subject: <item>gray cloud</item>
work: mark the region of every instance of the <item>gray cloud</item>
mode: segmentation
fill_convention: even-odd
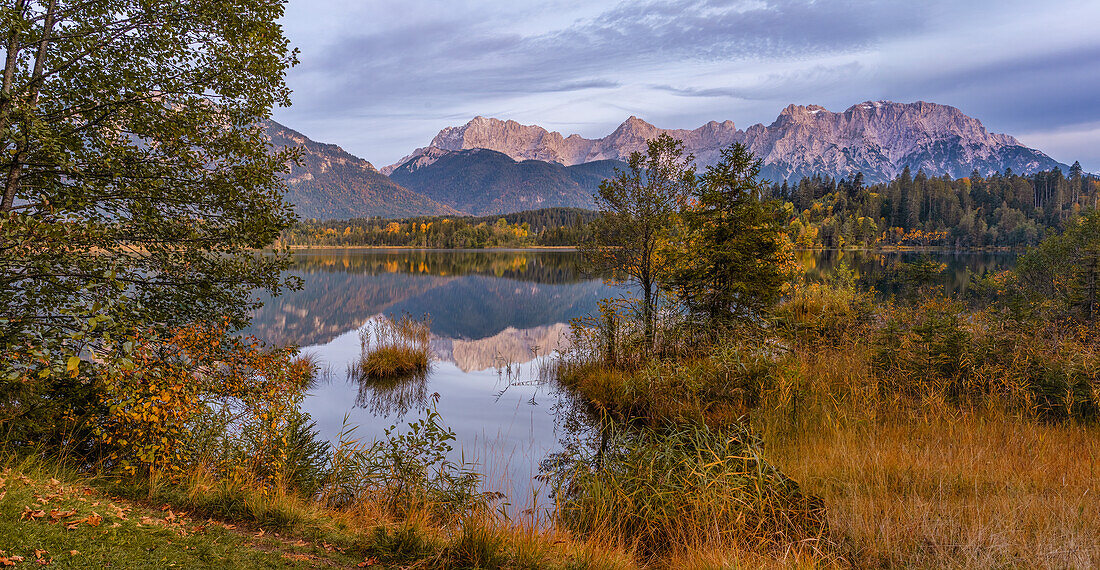
[[[933,0],[919,4],[898,0],[648,0],[610,4],[573,0],[525,1],[459,0],[443,9],[429,0],[405,0],[406,4],[348,2],[339,7],[348,13],[320,35],[308,9],[295,11],[301,22],[285,22],[292,41],[303,43],[302,64],[288,77],[295,94],[295,106],[277,116],[321,140],[335,142],[382,164],[426,143],[442,126],[461,123],[476,114],[497,115],[550,125],[578,125],[590,136],[605,134],[630,113],[670,127],[693,127],[710,119],[768,123],[788,103],[817,103],[838,111],[864,99],[927,100],[958,106],[997,131],[1041,132],[1100,120],[1094,101],[1100,89],[1100,41],[1086,32],[1090,18],[1056,20],[1063,30],[1044,29],[1040,16],[1060,12],[1059,6],[1036,6],[1023,0],[960,2]],[[1067,31],[1079,31],[1083,41],[1057,43]],[[311,31],[300,41],[296,29]]]

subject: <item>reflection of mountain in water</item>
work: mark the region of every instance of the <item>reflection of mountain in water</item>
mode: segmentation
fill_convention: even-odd
[[[392,316],[404,312],[415,315],[430,314],[432,333],[438,336],[459,339],[482,339],[496,334],[509,327],[524,329],[565,322],[593,311],[598,300],[617,295],[618,291],[597,280],[567,285],[552,285],[484,277],[463,277],[448,282],[423,294],[412,296],[391,306],[386,312]]]
[[[415,316],[430,315],[433,335],[462,340],[486,339],[508,328],[529,329],[563,323],[594,310],[597,301],[620,293],[598,280],[584,279],[576,269],[578,257],[575,253],[497,252],[348,252],[333,254],[302,254],[296,261],[290,272],[303,280],[303,288],[266,301],[264,306],[255,314],[250,332],[271,343],[308,345],[325,344],[338,335],[357,328],[376,314],[398,315],[406,312]],[[482,362],[472,357],[471,363]]]
[[[464,372],[482,370],[496,366],[527,362],[539,355],[548,354],[555,350],[566,348],[569,341],[569,326],[564,323],[556,323],[551,325],[519,330],[513,327],[509,327],[492,336],[476,340],[467,340],[444,338],[432,339],[432,353],[439,359],[453,362]]]

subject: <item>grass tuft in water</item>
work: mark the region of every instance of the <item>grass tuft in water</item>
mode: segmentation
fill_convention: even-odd
[[[426,317],[418,320],[406,314],[396,320],[388,317],[381,317],[360,331],[362,355],[355,372],[364,380],[383,380],[421,375],[426,374],[430,365],[430,322]]]

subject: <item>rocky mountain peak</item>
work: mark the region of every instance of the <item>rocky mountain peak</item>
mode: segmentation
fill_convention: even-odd
[[[766,177],[777,180],[823,174],[845,178],[861,171],[869,182],[891,179],[907,166],[934,175],[964,176],[976,169],[985,174],[1010,168],[1017,173],[1028,173],[1060,166],[1056,161],[1036,150],[1028,148],[1011,136],[989,132],[980,121],[951,106],[922,101],[903,103],[888,101],[865,101],[837,114],[819,105],[787,105],[770,125],[756,124],[741,132],[732,121],[711,121],[693,130],[659,128],[633,114],[606,137],[589,140],[578,135],[563,136],[538,126],[478,116],[463,126],[445,128],[425,147],[383,170],[384,174],[413,159],[422,165],[440,151],[481,148],[499,151],[517,160],[533,159],[572,165],[606,159],[626,160],[633,151],[644,151],[646,141],[664,133],[683,141],[687,151],[693,153],[701,168],[718,161],[721,149],[739,141],[764,161]]]

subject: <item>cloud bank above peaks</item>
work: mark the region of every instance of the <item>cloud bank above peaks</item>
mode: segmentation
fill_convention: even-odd
[[[632,113],[663,127],[692,128],[709,120],[733,119],[743,128],[754,122],[770,122],[787,103],[818,103],[837,111],[866,99],[927,100],[957,106],[999,131],[1036,132],[1100,120],[1100,112],[1084,102],[1100,89],[1100,42],[1087,22],[1100,20],[1100,8],[1059,0],[1040,7],[1023,1],[931,2],[794,0],[605,2],[565,0],[492,2],[483,0],[385,2],[341,0],[291,0],[283,23],[291,40],[302,49],[301,64],[288,76],[296,104],[276,116],[317,139],[334,142],[377,163],[386,163],[427,142],[442,127],[465,122],[475,115],[495,116],[588,136],[602,136]]]

